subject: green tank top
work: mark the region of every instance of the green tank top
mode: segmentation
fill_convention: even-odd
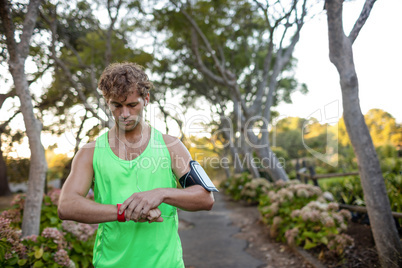
[[[133,221],[125,222],[109,222],[99,224],[94,248],[93,263],[96,268],[107,267],[125,268],[129,267],[154,268],[160,267],[169,268],[184,267],[181,244],[178,232],[178,219],[176,207],[163,203],[159,207],[164,221],[160,223],[137,223]],[[99,203],[116,205],[118,203],[122,203],[135,192],[147,191],[157,188],[176,188],[177,184],[171,168],[171,157],[160,132],[152,127],[150,140],[146,148],[136,159],[129,161],[121,159],[112,152],[108,140],[108,133],[103,134],[97,140],[93,158],[94,178],[94,191],[95,201]]]

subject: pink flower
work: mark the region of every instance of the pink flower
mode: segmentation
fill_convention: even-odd
[[[300,216],[300,214],[301,210],[297,209],[293,211],[292,210],[291,217],[291,218],[295,218]]]
[[[332,202],[328,204],[328,209],[330,210],[337,211],[339,209],[339,205],[337,203],[333,202]]]
[[[46,238],[54,240],[52,241],[58,245],[58,248],[65,248],[67,244],[67,243],[64,238],[64,235],[56,228],[52,228],[48,227],[43,230],[41,235]]]
[[[16,205],[21,209],[25,208],[24,207],[25,200],[26,196],[26,194],[18,194],[16,195],[15,195],[11,203],[12,206]]]
[[[61,189],[58,189],[56,188],[49,191],[48,195],[50,198],[53,204],[58,205],[59,197],[60,197]]]
[[[288,229],[285,233],[285,236],[288,244],[292,246],[295,245],[295,239],[297,236],[299,232],[298,228],[294,228],[289,230]]]
[[[35,235],[29,235],[31,236],[27,236],[22,239],[25,240],[29,240],[35,242],[37,242],[37,237],[39,236]]]
[[[351,212],[349,210],[343,209],[338,212],[344,217],[346,221],[349,221],[352,217]]]
[[[67,253],[64,249],[60,249],[55,253],[54,257],[54,261],[58,264],[62,266],[69,266],[70,262],[70,259]]]
[[[10,209],[2,212],[0,216],[4,218],[10,219],[12,223],[17,223],[21,222],[21,211],[18,209]]]
[[[86,241],[92,236],[93,236],[97,229],[97,225],[93,225],[81,223],[79,223],[72,221],[63,221],[62,224],[62,228],[66,231],[70,233],[75,237],[79,239],[79,240]]]

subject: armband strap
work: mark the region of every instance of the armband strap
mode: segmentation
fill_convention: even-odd
[[[124,210],[122,214],[119,214],[119,211],[122,204],[117,204],[117,218],[118,222],[124,222],[126,221],[125,216],[125,212]]]
[[[200,185],[206,189],[207,191],[214,192],[218,192],[218,190],[214,185],[202,167],[199,163],[191,159],[190,164],[190,171],[179,179],[179,182],[183,188],[185,188],[194,185]]]

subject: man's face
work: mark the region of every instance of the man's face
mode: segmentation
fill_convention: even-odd
[[[119,99],[111,98],[108,100],[108,104],[111,111],[115,120],[116,126],[121,130],[128,132],[135,129],[135,128],[142,119],[143,115],[143,110],[145,106],[149,101],[149,93],[144,99],[140,96],[137,90],[136,90],[128,96],[127,99],[121,98]]]

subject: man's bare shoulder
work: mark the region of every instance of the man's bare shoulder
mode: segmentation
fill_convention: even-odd
[[[184,147],[185,148],[184,144],[176,137],[166,134],[162,134],[164,141],[166,145],[169,150],[169,151]]]
[[[94,153],[96,142],[97,141],[93,141],[86,144],[80,148],[75,157],[75,160],[76,162],[78,158],[81,161],[86,161],[84,160],[92,161]]]
[[[188,150],[180,140],[176,137],[170,136],[172,135],[163,134],[163,138],[168,149],[172,160],[172,167],[173,171],[177,178],[179,178],[189,171],[189,167],[188,163],[190,162],[191,158],[191,156]]]

